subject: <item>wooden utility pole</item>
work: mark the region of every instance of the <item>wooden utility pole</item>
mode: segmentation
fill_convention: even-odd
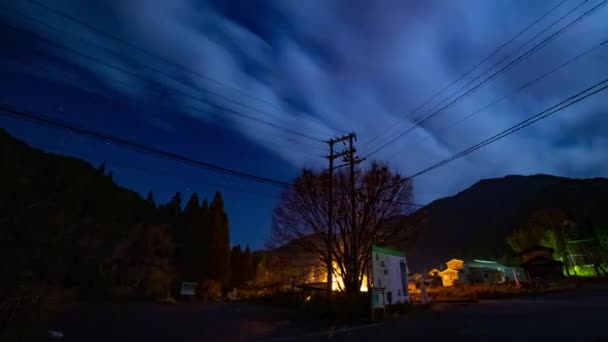
[[[351,244],[352,250],[351,255],[353,259],[352,265],[353,265],[352,275],[353,279],[352,280],[354,284],[358,283],[359,270],[358,259],[358,239],[356,219],[356,203],[355,180],[355,165],[358,161],[355,156],[354,142],[356,139],[356,134],[352,132],[349,136],[348,162],[350,167],[351,207],[351,218],[352,222],[351,229],[351,237],[352,239]]]
[[[333,181],[334,159],[346,156],[348,151],[344,151],[339,153],[334,153],[334,144],[343,141],[348,140],[350,135],[347,135],[326,141],[329,146],[329,155],[326,157],[329,159],[328,192],[328,222],[327,255],[327,286],[328,296],[331,296],[333,289],[332,290],[333,280],[333,263],[332,246],[334,238],[333,229]]]
[[[327,253],[327,289],[328,297],[331,296],[333,289],[332,290],[333,280],[333,259],[332,254],[333,232],[333,214],[332,210],[333,206],[333,166],[334,155],[333,146],[335,142],[333,138],[328,141],[329,147],[330,152],[328,157],[329,161],[328,196],[328,235],[327,242],[328,240]]]

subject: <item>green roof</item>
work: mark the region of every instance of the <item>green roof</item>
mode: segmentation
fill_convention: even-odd
[[[381,247],[374,245],[372,245],[372,252],[375,252],[388,255],[403,257],[405,257],[405,253],[402,251],[392,249]]]
[[[509,266],[502,265],[495,261],[482,260],[474,259],[476,260],[465,261],[465,264],[470,267],[489,268],[497,269],[500,268],[506,268]]]

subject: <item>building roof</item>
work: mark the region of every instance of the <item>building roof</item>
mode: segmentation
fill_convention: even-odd
[[[554,252],[554,249],[549,247],[538,245],[522,250],[517,255],[519,256],[523,254],[526,254],[533,251],[548,251],[552,253]]]
[[[376,252],[379,253],[384,254],[401,257],[405,257],[405,253],[402,251],[381,247],[374,245],[372,245],[372,252]]]
[[[442,271],[439,273],[441,275],[445,273],[458,273],[458,270],[451,269],[447,269]]]
[[[461,262],[465,262],[463,260],[454,258],[445,263],[449,263],[453,261]]]
[[[489,268],[494,269],[503,268],[507,268],[508,266],[503,265],[495,261],[492,261],[475,259],[473,260],[467,261],[466,264],[468,267],[481,268]]]
[[[520,266],[525,267],[531,264],[546,264],[544,265],[551,264],[558,264],[563,265],[563,262],[554,259],[542,257],[543,256],[538,256],[529,260]]]

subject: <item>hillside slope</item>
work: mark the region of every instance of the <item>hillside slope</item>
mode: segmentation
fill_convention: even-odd
[[[478,258],[499,259],[510,251],[505,242],[505,237],[524,222],[531,213],[541,208],[559,208],[572,217],[585,218],[597,222],[606,223],[608,214],[608,179],[599,178],[589,179],[573,179],[544,175],[532,176],[508,176],[501,178],[482,180],[469,188],[453,196],[435,201],[412,215],[407,219],[417,223],[415,230],[416,242],[403,248],[407,250],[410,266],[416,271],[421,271],[425,268],[445,267],[445,262],[452,258]]]

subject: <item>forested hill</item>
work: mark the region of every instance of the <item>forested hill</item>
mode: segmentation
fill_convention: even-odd
[[[30,216],[38,214],[38,210],[63,211],[65,215],[94,218],[99,221],[132,223],[145,221],[150,218],[153,203],[148,203],[135,192],[118,186],[113,182],[111,174],[105,174],[104,165],[95,168],[83,160],[48,153],[32,148],[10,136],[6,131],[0,130],[0,186],[3,190],[0,194],[0,207],[1,211]]]
[[[579,227],[592,226],[605,232],[608,227],[608,179],[601,178],[585,179],[573,179],[544,175],[532,176],[508,176],[501,178],[482,180],[469,188],[453,196],[435,201],[410,216],[411,222],[417,222],[415,230],[415,243],[409,245],[407,249],[410,266],[415,270],[433,267],[445,267],[445,262],[452,258],[484,258],[496,260],[504,260],[505,256],[514,253],[504,239],[516,229],[525,225],[533,213],[545,209],[556,209],[564,213],[569,219],[579,223]]]
[[[194,193],[184,206],[179,192],[168,204],[156,206],[151,192],[145,200],[136,192],[117,186],[103,164],[95,167],[79,159],[51,154],[28,146],[12,137],[4,129],[0,131],[0,255],[2,264],[0,297],[14,295],[28,286],[77,290],[81,294],[161,297],[173,293],[179,281],[197,281],[202,287],[200,293],[206,296],[213,288],[216,293],[230,285],[230,248],[228,219],[221,194],[217,192],[210,202],[200,199]],[[241,253],[244,259],[249,258],[248,253]]]

